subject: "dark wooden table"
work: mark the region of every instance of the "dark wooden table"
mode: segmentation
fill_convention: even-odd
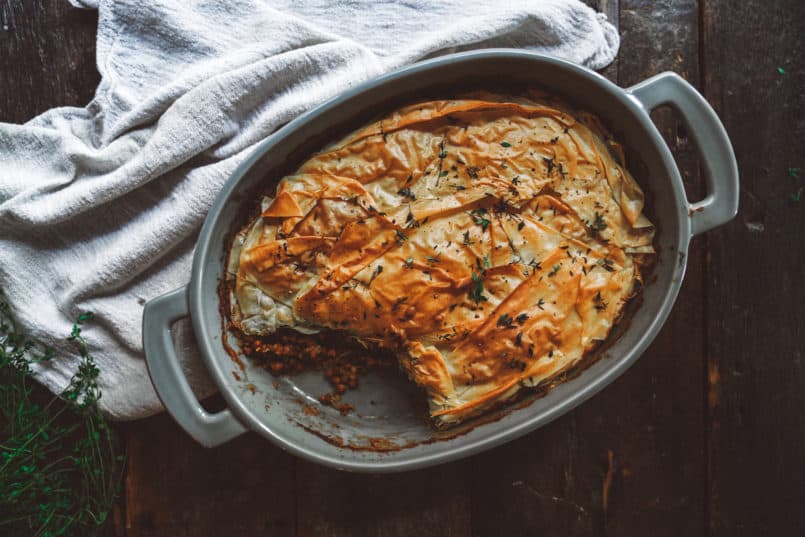
[[[618,58],[603,74],[625,87],[663,70],[675,70],[699,88],[717,110],[732,138],[741,171],[741,211],[733,222],[693,241],[686,280],[670,320],[654,343],[634,367],[594,399],[550,425],[498,449],[462,461],[427,470],[392,476],[349,475],[298,460],[250,434],[216,450],[201,449],[165,415],[121,426],[129,449],[129,466],[114,528],[118,535],[135,536],[372,535],[463,536],[571,535],[744,536],[805,534],[805,242],[805,197],[797,204],[790,197],[805,185],[805,172],[792,178],[787,169],[805,167],[805,69],[805,3],[801,0],[683,0],[677,1],[589,0],[618,23],[623,40]],[[97,14],[72,9],[63,0],[0,1],[0,121],[22,122],[55,105],[86,105],[99,79],[93,58]],[[703,194],[703,183],[697,157],[683,125],[668,110],[656,113],[656,122],[673,148],[692,199]]]

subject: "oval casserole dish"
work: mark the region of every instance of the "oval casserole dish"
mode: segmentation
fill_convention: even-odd
[[[213,447],[251,429],[299,456],[337,468],[373,472],[399,471],[432,465],[472,454],[510,440],[549,422],[593,395],[629,367],[652,341],[669,314],[684,275],[689,238],[729,220],[737,211],[738,175],[734,155],[723,127],[705,100],[679,76],[666,72],[625,91],[583,67],[537,54],[510,50],[488,50],[447,56],[423,62],[363,84],[301,116],[258,145],[251,157],[239,167],[217,197],[199,236],[189,285],[147,303],[144,314],[143,335],[147,362],[156,390],[169,412],[198,442]],[[656,227],[656,263],[638,304],[601,357],[576,377],[559,384],[545,394],[532,394],[525,403],[497,411],[466,428],[441,433],[428,426],[410,400],[418,395],[404,379],[373,372],[345,400],[356,408],[348,417],[335,412],[308,412],[315,395],[328,391],[322,378],[314,373],[276,379],[246,359],[240,369],[228,353],[220,331],[225,322],[219,302],[219,285],[226,273],[225,250],[261,194],[274,190],[266,178],[278,179],[294,171],[307,158],[348,133],[382,115],[417,101],[449,98],[475,90],[517,94],[533,89],[543,90],[600,119],[627,150],[627,166],[652,202],[648,213]],[[702,156],[709,192],[705,199],[692,205],[687,201],[680,175],[668,148],[649,117],[650,109],[666,103],[675,107],[687,123]],[[190,315],[202,357],[230,408],[214,415],[205,411],[194,397],[178,365],[169,330],[172,321]]]

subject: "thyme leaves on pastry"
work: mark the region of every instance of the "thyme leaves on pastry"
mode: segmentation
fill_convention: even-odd
[[[487,301],[488,299],[483,293],[484,291],[482,275],[480,275],[473,271],[471,276],[472,280],[472,284],[469,291],[469,298],[477,304],[481,302]]]
[[[487,209],[482,207],[471,211],[474,223],[481,226],[484,231],[486,230],[490,223],[490,221],[484,216],[488,213]]]

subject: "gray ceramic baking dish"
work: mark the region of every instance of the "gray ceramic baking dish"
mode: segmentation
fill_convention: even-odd
[[[727,134],[712,108],[696,90],[675,73],[663,73],[624,90],[594,72],[562,60],[517,50],[484,50],[431,59],[362,84],[299,117],[259,144],[251,156],[238,168],[217,197],[199,234],[189,285],[147,302],[143,315],[143,341],[150,377],[166,409],[191,436],[207,447],[219,445],[251,429],[278,446],[301,457],[336,468],[367,472],[391,472],[420,468],[464,457],[512,440],[547,423],[585,401],[625,371],[651,343],[668,316],[683,281],[690,238],[728,221],[738,212],[738,169]],[[223,347],[217,287],[224,271],[223,258],[226,239],[245,222],[246,214],[256,203],[259,193],[269,191],[280,177],[321,147],[387,111],[424,97],[448,97],[473,89],[507,89],[513,92],[522,87],[539,87],[599,116],[627,149],[627,164],[649,196],[648,214],[657,225],[658,262],[634,312],[603,356],[580,374],[539,397],[535,395],[459,431],[437,432],[424,421],[420,394],[400,375],[374,373],[361,380],[361,386],[344,398],[356,408],[347,417],[318,403],[316,396],[329,391],[320,373],[276,378],[245,360],[242,371]],[[707,197],[693,204],[687,200],[679,171],[669,150],[649,116],[651,110],[665,103],[674,107],[684,120],[699,151],[706,177]],[[223,411],[209,414],[197,401],[181,371],[172,342],[170,324],[189,315],[204,362],[229,407]]]

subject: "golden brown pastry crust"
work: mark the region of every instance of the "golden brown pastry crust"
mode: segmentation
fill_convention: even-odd
[[[610,139],[597,120],[537,93],[528,98],[481,93],[462,99],[424,102],[405,107],[363,128],[306,161],[296,173],[280,180],[274,197],[265,199],[262,214],[238,235],[230,255],[230,272],[234,282],[233,321],[246,334],[269,334],[282,325],[309,332],[321,328],[346,330],[357,338],[394,349],[410,379],[427,390],[432,418],[440,425],[456,423],[516,393],[524,386],[537,386],[569,368],[609,334],[641,276],[634,257],[653,253],[653,227],[643,214],[643,193],[622,163],[620,147]]]

